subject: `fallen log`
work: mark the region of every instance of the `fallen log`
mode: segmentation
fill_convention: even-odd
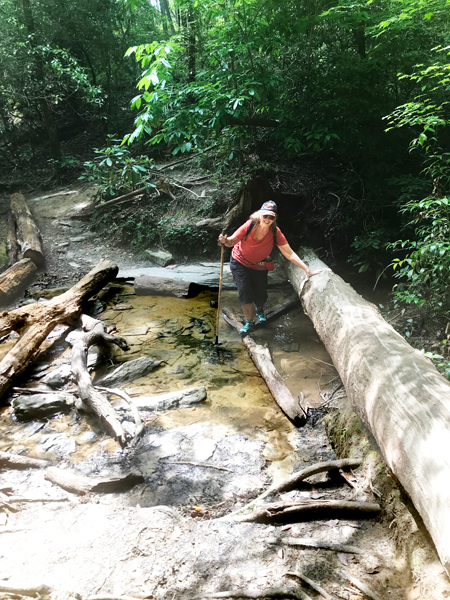
[[[0,275],[0,305],[5,304],[19,292],[24,289],[28,282],[30,282],[37,269],[36,265],[30,258],[24,258],[14,264]]]
[[[10,206],[16,225],[16,234],[20,251],[20,258],[30,258],[35,264],[38,267],[43,265],[45,261],[42,250],[41,235],[23,195],[19,193],[11,194],[10,202]]]
[[[0,451],[0,468],[17,469],[28,469],[30,468],[37,469],[49,467],[52,463],[48,461],[24,456],[20,455],[16,455]]]
[[[67,491],[75,494],[82,495],[89,493],[109,493],[124,492],[139,484],[144,482],[144,478],[141,473],[133,472],[123,475],[107,477],[85,477],[66,470],[51,467],[46,470],[44,477],[45,479]]]
[[[377,307],[363,299],[347,284],[330,270],[310,249],[300,249],[299,255],[313,270],[322,269],[322,273],[307,280],[302,270],[288,262],[287,267],[290,279],[300,298],[306,314],[310,317],[334,364],[357,413],[373,435],[389,468],[402,485],[420,514],[435,544],[443,566],[450,575],[450,466],[450,382],[440,375],[428,358],[413,348],[384,320]]]
[[[83,302],[98,292],[117,275],[118,267],[109,260],[102,261],[73,287],[63,294],[45,302],[38,302],[12,311],[0,313],[0,337],[15,330],[23,335],[0,363],[0,399],[4,397],[17,377],[21,375],[38,353],[42,343],[57,324],[75,319],[79,316],[82,308]]]
[[[104,344],[108,342],[115,344],[124,350],[128,350],[128,343],[122,338],[106,333],[102,322],[83,314],[79,321],[79,328],[68,335],[67,341],[72,347],[71,371],[75,382],[78,388],[78,394],[82,402],[98,417],[108,433],[122,445],[126,443],[128,437],[120,421],[116,412],[108,401],[93,385],[87,366],[88,349],[92,345]]]
[[[250,336],[246,335],[242,340],[248,351],[255,365],[260,372],[274,399],[285,414],[290,419],[296,424],[300,425],[305,423],[306,415],[299,402],[294,398],[279,374],[272,361],[268,347],[257,344]],[[225,320],[239,331],[242,324],[237,316],[228,308]]]
[[[11,266],[18,261],[18,252],[15,221],[11,212],[10,211],[8,215],[7,226],[7,238],[6,245],[8,258],[8,262],[9,266]]]

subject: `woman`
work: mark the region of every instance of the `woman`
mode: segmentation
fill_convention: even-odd
[[[321,272],[317,271],[312,272],[290,247],[285,237],[276,225],[277,209],[276,202],[268,201],[263,204],[260,210],[252,214],[249,220],[229,237],[221,234],[218,241],[228,247],[233,247],[230,263],[230,269],[239,293],[239,300],[241,304],[246,321],[239,332],[244,334],[250,332],[255,324],[255,308],[260,323],[267,320],[264,310],[264,305],[267,299],[267,285],[268,271],[266,267],[266,260],[271,262],[270,254],[276,244],[284,256],[294,264],[305,270],[308,278]]]

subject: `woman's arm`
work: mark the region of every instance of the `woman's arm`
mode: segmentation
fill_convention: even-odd
[[[279,246],[279,249],[284,256],[294,264],[301,268],[305,271],[308,278],[314,275],[321,273],[321,270],[316,271],[312,272],[307,266],[290,247],[288,243],[287,245]]]
[[[227,247],[232,247],[239,242],[239,240],[234,233],[231,237],[221,234],[220,234],[218,240],[219,238],[219,243],[220,243]]]

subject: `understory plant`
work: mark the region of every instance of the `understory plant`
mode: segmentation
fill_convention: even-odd
[[[84,172],[79,179],[84,179],[98,184],[97,198],[108,199],[133,190],[136,186],[152,188],[156,186],[150,180],[153,175],[154,160],[145,155],[133,156],[129,150],[121,145],[119,140],[110,139],[110,144],[106,147],[94,150],[96,156],[95,160],[84,162]]]

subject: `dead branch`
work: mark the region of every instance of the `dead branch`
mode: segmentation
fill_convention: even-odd
[[[363,551],[355,546],[343,544],[338,544],[321,541],[317,541],[307,538],[290,538],[270,538],[266,539],[266,543],[271,544],[282,544],[292,546],[299,546],[323,549],[352,554],[363,554]]]
[[[296,572],[289,572],[285,574],[288,576],[296,577],[307,583],[310,587],[316,591],[328,600],[337,600],[336,598],[327,592],[318,584],[309,578],[300,573]]]
[[[296,598],[302,600],[311,600],[309,596],[306,593],[299,589],[285,588],[271,588],[264,590],[233,590],[211,593],[207,593],[195,596],[193,600],[199,600],[205,598],[248,598],[253,599],[276,598]]]
[[[95,386],[97,390],[104,391],[107,393],[121,397],[129,406],[133,416],[136,426],[135,438],[139,437],[143,430],[144,426],[138,410],[135,404],[128,394],[124,391],[117,388],[110,388],[99,386]]]
[[[16,295],[22,290],[23,291],[26,285],[29,284],[37,270],[35,263],[30,258],[23,258],[23,259],[15,263],[0,275],[0,302],[5,305]]]
[[[381,600],[381,598],[366,585],[360,581],[355,577],[343,569],[339,569],[338,572],[341,576],[350,581],[353,585],[359,589],[365,594],[374,600]]]
[[[19,469],[38,468],[45,468],[51,466],[52,463],[50,461],[42,460],[24,456],[11,454],[6,452],[0,451],[0,468]]]
[[[203,463],[197,463],[185,461],[168,461],[168,462],[164,464],[177,464],[188,465],[196,467],[210,468],[224,471],[233,472],[233,470],[225,467],[219,466]]]
[[[13,497],[8,497],[7,502],[10,503],[46,503],[61,502],[65,502],[71,500],[67,497],[59,498],[33,498]]]
[[[260,520],[275,519],[296,515],[306,512],[329,510],[336,511],[372,513],[379,513],[381,509],[380,505],[376,503],[348,501],[349,500],[318,500],[314,501],[288,502],[280,502],[265,505],[250,515],[236,516],[234,520],[241,522],[251,522]]]
[[[129,437],[123,428],[116,412],[105,397],[97,391],[93,384],[87,368],[87,358],[88,350],[91,345],[109,342],[114,343],[124,350],[128,350],[128,345],[125,339],[105,333],[103,323],[86,315],[81,315],[79,322],[79,328],[68,335],[67,341],[72,347],[72,357],[71,366],[73,377],[77,385],[79,397],[92,411],[100,420],[109,434],[117,440],[123,446]]]
[[[245,511],[253,507],[262,500],[269,496],[273,495],[280,492],[289,490],[293,488],[299,483],[311,476],[320,473],[333,470],[337,470],[348,467],[358,467],[361,463],[361,459],[343,459],[339,460],[313,464],[298,472],[294,473],[289,477],[280,483],[273,485],[245,506],[233,513],[221,518],[226,519],[241,514]]]
[[[139,484],[144,482],[143,476],[137,472],[132,472],[125,475],[121,475],[108,477],[87,477],[81,476],[67,470],[59,469],[55,467],[51,467],[46,470],[44,477],[49,481],[71,493],[82,495],[89,493],[110,493],[126,491]]]

